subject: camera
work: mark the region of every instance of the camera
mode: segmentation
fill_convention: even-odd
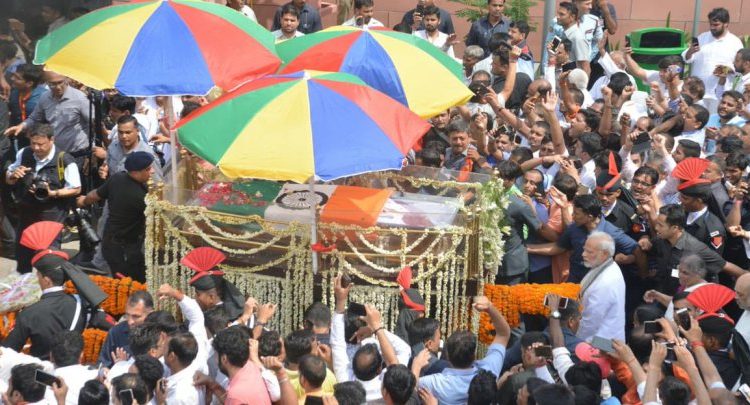
[[[40,201],[46,201],[49,196],[49,182],[48,178],[44,175],[39,175],[33,174],[32,178],[31,183],[33,190],[33,194],[36,199]]]
[[[72,215],[68,216],[65,221],[65,224],[70,227],[77,227],[79,231],[79,236],[82,240],[84,239],[94,245],[98,244],[101,241],[95,229],[91,223],[92,218],[89,212],[81,208],[77,208],[72,211]]]

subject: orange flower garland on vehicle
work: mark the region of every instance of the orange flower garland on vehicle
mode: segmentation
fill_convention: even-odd
[[[0,314],[0,341],[4,340],[13,328],[15,323],[15,319],[18,312],[10,312],[8,313]]]
[[[83,359],[82,364],[95,364],[98,360],[101,348],[106,338],[108,332],[98,329],[90,328],[84,330],[82,334],[84,342]]]
[[[544,296],[549,293],[554,293],[564,297],[577,300],[580,289],[580,285],[572,283],[563,283],[561,284],[521,284],[513,286],[487,284],[484,288],[484,294],[503,315],[511,327],[517,327],[520,323],[520,314],[539,315],[548,315],[550,310],[543,305]],[[494,339],[495,331],[489,317],[486,313],[481,313],[479,324],[479,340],[487,345]]]
[[[114,317],[119,317],[125,313],[125,308],[128,297],[134,292],[146,290],[146,285],[139,282],[135,281],[128,277],[120,279],[111,278],[102,276],[90,275],[90,279],[98,286],[109,296],[100,306],[101,309]],[[65,283],[65,293],[72,294],[78,293],[70,280]]]

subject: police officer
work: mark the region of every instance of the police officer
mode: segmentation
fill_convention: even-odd
[[[678,274],[678,268],[681,258],[688,254],[694,254],[700,257],[706,265],[707,272],[706,281],[715,281],[717,274],[722,272],[735,277],[743,274],[744,270],[722,258],[720,255],[690,234],[684,226],[686,218],[685,210],[681,206],[672,204],[661,207],[655,226],[657,237],[650,253],[657,263],[656,278],[658,291],[671,296],[676,292],[679,285]]]
[[[47,360],[55,336],[60,332],[67,330],[82,332],[86,325],[90,323],[90,314],[96,314],[98,320],[105,314],[92,310],[108,297],[81,270],[67,261],[68,257],[66,253],[49,249],[49,245],[57,238],[63,227],[59,222],[42,221],[29,226],[24,232],[20,242],[27,248],[36,252],[30,262],[37,270],[37,279],[42,290],[42,295],[39,301],[24,309],[18,315],[14,328],[1,345],[20,352],[28,338],[31,342],[30,354],[39,358]],[[65,293],[63,284],[70,279],[77,289],[79,295],[70,295]]]
[[[596,186],[595,193],[602,206],[603,215],[606,220],[624,231],[628,236],[637,241],[643,236],[645,230],[638,215],[636,213],[634,207],[635,201],[629,191],[623,187],[621,177],[615,162],[613,152],[609,152],[609,167],[607,171],[602,171],[596,179]]]
[[[717,213],[711,212],[708,205],[712,198],[710,181],[703,179],[696,179],[696,180],[684,182],[678,188],[680,201],[687,214],[685,230],[697,239],[707,245],[713,250],[722,256],[724,248],[724,242],[726,235],[726,230],[722,221],[717,217]]]
[[[67,214],[71,198],[79,194],[81,189],[81,181],[78,167],[73,156],[55,146],[53,128],[47,124],[39,124],[29,131],[30,146],[23,148],[17,153],[15,161],[8,168],[6,174],[6,183],[14,186],[14,196],[18,205],[19,221],[16,237],[20,242],[20,236],[26,228],[35,223],[44,220],[62,223]],[[33,252],[17,243],[17,270],[21,273],[31,272],[30,260]],[[59,248],[60,236],[51,244]]]
[[[224,309],[228,319],[234,320],[242,316],[245,298],[235,285],[223,277],[224,273],[216,267],[227,258],[222,252],[210,247],[201,247],[194,249],[182,258],[180,263],[194,271],[195,275],[189,280],[189,284],[195,289],[195,298],[203,312],[215,307],[220,307]]]

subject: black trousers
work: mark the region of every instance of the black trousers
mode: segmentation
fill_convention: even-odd
[[[135,241],[125,241],[110,237],[105,236],[102,240],[101,250],[104,258],[109,266],[113,276],[116,276],[116,273],[120,273],[125,276],[130,277],[134,280],[145,283],[146,279],[145,274],[145,259],[143,247],[143,239]]]
[[[19,207],[19,223],[16,232],[16,247],[17,269],[19,273],[27,273],[32,271],[31,259],[36,252],[21,245],[20,241],[23,231],[29,226],[37,222],[44,221],[51,221],[63,223],[68,211],[60,207],[54,207],[43,210],[38,210],[32,205],[24,205]],[[60,249],[62,238],[62,231],[50,247],[52,249]]]

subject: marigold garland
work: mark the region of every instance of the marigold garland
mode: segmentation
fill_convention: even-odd
[[[580,285],[573,283],[564,283],[560,284],[521,284],[512,286],[488,284],[484,286],[484,293],[498,310],[502,313],[511,327],[519,327],[521,314],[538,315],[548,315],[550,310],[543,305],[544,296],[549,293],[554,293],[572,299],[578,299]],[[481,313],[479,327],[479,338],[481,342],[488,344],[494,339],[494,328],[487,313]]]
[[[0,341],[4,340],[13,328],[15,323],[15,319],[18,312],[10,312],[8,313],[0,314]]]
[[[82,364],[95,364],[98,360],[102,346],[106,338],[108,332],[98,329],[90,328],[84,330],[82,334],[84,341],[83,359]]]
[[[103,276],[89,275],[90,279],[109,297],[100,305],[100,308],[114,317],[119,317],[125,313],[125,308],[128,297],[135,291],[142,291],[146,290],[146,285],[139,282],[135,281],[128,277],[117,279]],[[78,292],[70,280],[65,283],[65,291],[69,294],[74,294]]]

